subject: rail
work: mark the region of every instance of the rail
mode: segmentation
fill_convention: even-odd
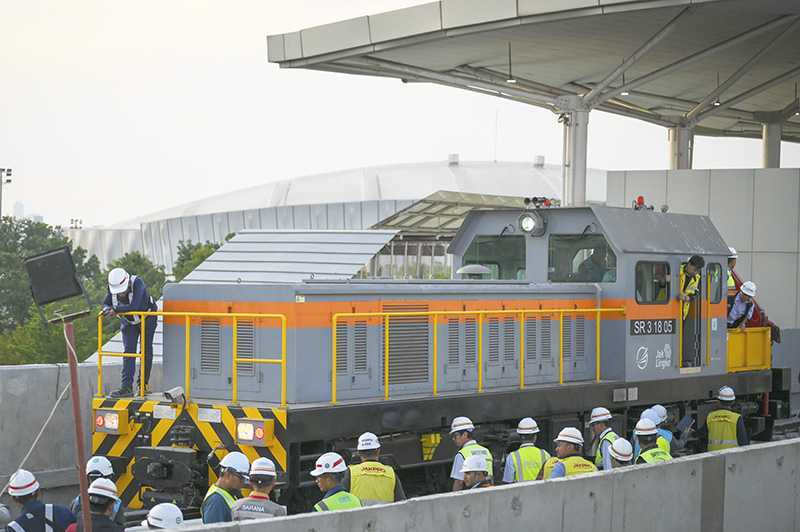
[[[403,317],[428,317],[433,329],[432,336],[432,394],[438,396],[438,317],[443,316],[477,316],[477,392],[483,392],[483,316],[512,316],[519,320],[520,339],[519,388],[525,389],[525,317],[529,315],[559,315],[559,384],[564,384],[564,314],[595,314],[595,381],[600,382],[601,341],[600,314],[613,313],[625,314],[625,307],[613,308],[534,309],[533,309],[515,310],[480,310],[446,311],[394,312],[368,312],[336,313],[332,315],[331,404],[337,404],[337,325],[341,319],[362,318],[382,318],[384,338],[384,370],[383,375],[384,399],[389,400],[389,388],[390,348],[389,333],[390,318]]]
[[[141,325],[140,340],[140,353],[124,353],[103,351],[103,314],[98,314],[98,380],[97,397],[103,397],[103,367],[102,362],[104,357],[138,358],[140,363],[140,380],[139,397],[145,397],[145,328],[146,318],[152,316],[167,318],[184,318],[185,354],[185,368],[184,391],[186,400],[190,399],[191,379],[191,327],[192,319],[215,318],[232,320],[232,403],[238,403],[238,364],[242,363],[259,364],[279,364],[281,368],[281,406],[286,406],[286,353],[287,317],[283,314],[232,313],[168,312],[164,311],[146,311],[117,314],[121,316],[139,316]],[[237,325],[239,319],[264,319],[279,320],[281,331],[281,347],[280,358],[238,358],[238,344]]]

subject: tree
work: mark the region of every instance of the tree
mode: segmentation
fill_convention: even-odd
[[[193,243],[190,241],[180,241],[178,248],[178,257],[173,267],[173,273],[176,282],[181,281],[219,248],[219,244],[210,242],[202,243]]]

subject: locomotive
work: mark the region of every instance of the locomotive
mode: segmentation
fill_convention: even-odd
[[[447,434],[451,419],[467,414],[477,424],[477,439],[492,450],[498,471],[504,454],[515,447],[513,428],[521,417],[535,416],[547,442],[565,426],[583,427],[591,409],[602,404],[613,411],[616,431],[626,434],[646,407],[658,402],[668,407],[670,418],[703,420],[718,387],[733,385],[749,430],[758,439],[770,439],[773,418],[788,410],[789,371],[771,367],[770,331],[766,327],[726,330],[727,245],[708,217],[599,206],[553,208],[538,204],[522,209],[476,209],[468,212],[449,246],[454,272],[480,271],[479,278],[432,280],[353,279],[337,280],[317,277],[288,283],[223,274],[225,261],[239,261],[238,269],[258,273],[259,263],[286,261],[262,250],[265,243],[283,242],[287,250],[296,244],[275,231],[241,231],[210,258],[223,266],[214,280],[187,280],[165,286],[162,312],[164,392],[117,400],[101,396],[102,382],[94,401],[93,453],[109,457],[119,475],[118,488],[127,507],[140,508],[171,500],[186,509],[198,509],[209,484],[217,480],[213,460],[235,450],[272,459],[278,468],[279,502],[294,511],[307,511],[320,496],[308,475],[317,456],[332,449],[351,458],[358,435],[368,430],[381,436],[383,461],[395,467],[409,496],[445,491],[455,448]],[[698,295],[689,303],[678,301],[681,264],[693,254],[705,258]],[[335,237],[342,253],[363,245],[358,232],[320,232],[294,235],[294,239]]]

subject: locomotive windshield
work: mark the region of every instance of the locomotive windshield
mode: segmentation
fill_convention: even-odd
[[[616,256],[603,235],[597,234],[580,234],[578,235],[551,235],[549,239],[548,274],[548,280],[552,282],[616,282]]]
[[[475,237],[465,252],[463,259],[463,265],[478,264],[488,267],[491,272],[490,279],[517,280],[526,279],[525,237],[521,235],[480,235]]]

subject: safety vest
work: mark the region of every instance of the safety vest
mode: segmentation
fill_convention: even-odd
[[[590,473],[598,471],[597,467],[594,464],[580,456],[575,455],[560,459],[560,462],[564,464],[565,470],[565,476],[572,476],[582,474]]]
[[[671,445],[669,441],[665,438],[662,436],[658,436],[656,441],[657,447],[663,451],[668,454],[671,452]]]
[[[600,437],[596,440],[595,444],[594,463],[598,468],[602,466],[603,463],[602,446],[603,441],[608,441],[611,445],[617,438],[618,440],[618,435],[615,434],[611,428],[607,428],[601,433]]]
[[[458,451],[465,460],[474,455],[478,455],[484,457],[486,461],[489,476],[493,476],[493,458],[490,451],[486,448],[473,441],[470,441]]]
[[[350,492],[355,496],[362,501],[389,502],[395,502],[395,496],[396,474],[392,467],[388,466],[376,461],[367,461],[360,464],[349,466],[350,470]]]
[[[701,277],[699,272],[695,274],[687,280],[685,270],[686,264],[682,264],[680,268],[679,283],[681,295],[693,296],[697,293]],[[685,319],[688,314],[690,307],[690,302],[682,302],[682,318]]]
[[[672,456],[667,452],[658,447],[654,447],[641,453],[637,461],[638,463],[640,459],[646,463],[658,463],[667,461],[672,460]]]
[[[531,444],[521,446],[518,450],[511,453],[512,461],[514,465],[515,476],[514,478],[515,482],[536,480],[542,467],[546,460],[550,458],[549,454],[544,450],[538,448]]]
[[[326,511],[334,511],[358,508],[362,507],[360,500],[352,494],[343,490],[337,492],[333,495],[322,500],[314,506],[315,511],[319,512]]]
[[[236,500],[229,492],[224,489],[219,487],[215,484],[212,484],[209,488],[204,498],[204,502],[210,496],[215,493],[219,494],[224,500],[228,506],[229,509],[232,509],[236,501]]]
[[[44,532],[54,532],[55,529],[53,505],[51,504],[44,504],[44,511],[43,519],[44,523]],[[15,520],[8,523],[7,528],[14,532],[27,532],[23,526]],[[33,519],[33,515],[29,513],[28,515]]]
[[[737,429],[740,414],[725,409],[721,409],[710,412],[706,420],[708,431],[708,451],[713,451],[731,448],[738,446]]]
[[[552,473],[555,466],[560,460],[556,457],[551,457],[544,463],[543,468],[543,474],[542,479],[549,479]]]
[[[727,285],[727,289],[730,290],[736,290],[735,281],[732,272],[732,270],[728,269]]]

